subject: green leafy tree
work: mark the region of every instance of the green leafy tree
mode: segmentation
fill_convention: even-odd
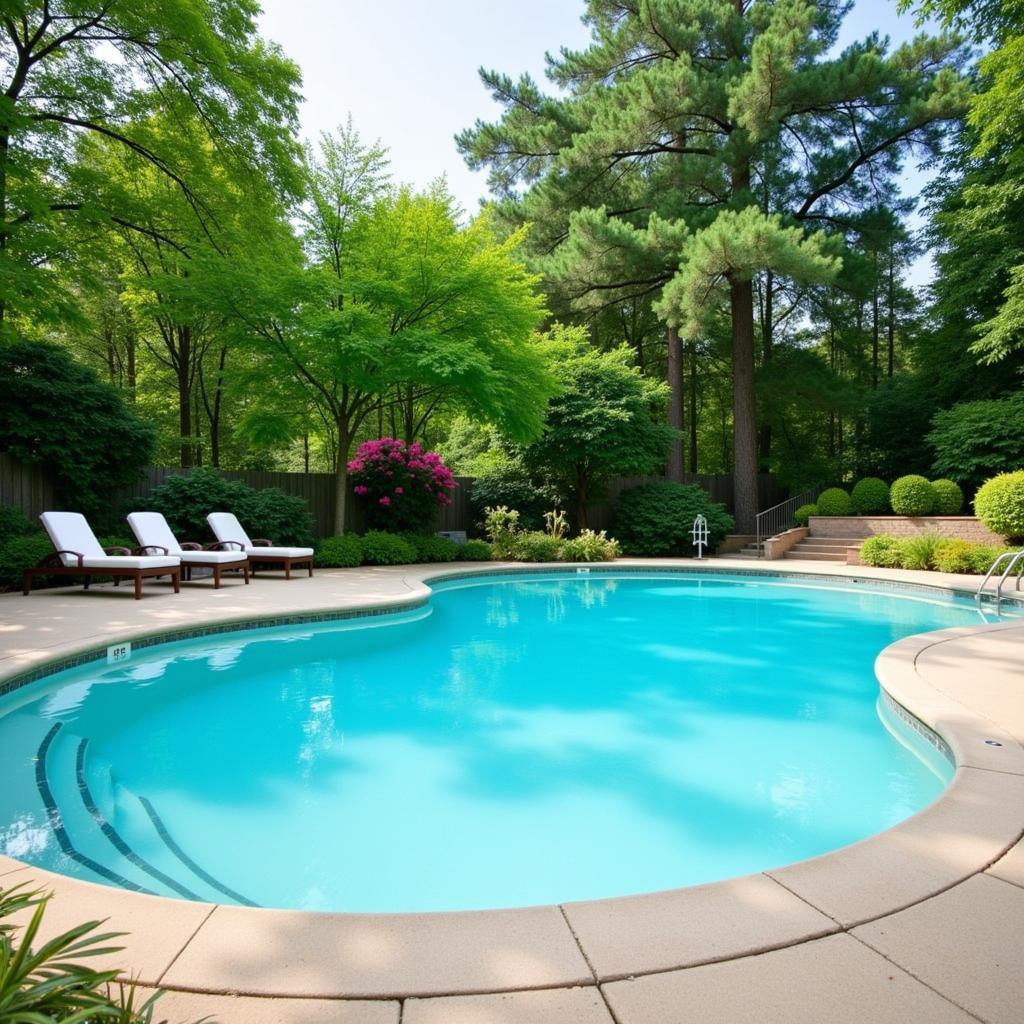
[[[293,187],[298,71],[275,47],[257,36],[258,5],[252,0],[143,0],[101,3],[88,0],[7,0],[0,23],[0,297],[0,320],[13,313],[17,318],[60,320],[70,313],[66,296],[51,279],[62,258],[74,255],[70,243],[100,224],[113,224],[150,236],[154,230],[96,187],[97,179],[78,159],[82,139],[94,137],[135,156],[176,187],[202,223],[213,228],[216,214],[207,204],[206,181],[193,174],[189,158],[194,139],[155,129],[152,114],[199,125],[204,140],[231,162],[239,179],[272,180],[281,191]]]
[[[75,510],[93,514],[108,506],[110,489],[133,483],[152,457],[154,429],[131,412],[117,389],[100,379],[94,371],[77,363],[60,347],[37,342],[13,342],[0,346],[0,450],[9,452],[17,461],[42,467],[53,473],[61,500]]]
[[[909,146],[938,151],[945,123],[960,116],[966,105],[967,87],[951,65],[958,54],[954,40],[920,37],[890,53],[877,35],[826,58],[847,7],[799,0],[766,3],[651,0],[635,7],[608,0],[588,0],[583,18],[592,30],[592,45],[579,52],[563,51],[549,62],[548,75],[563,94],[546,96],[529,77],[512,79],[489,71],[482,76],[506,112],[497,124],[479,123],[459,139],[471,166],[489,166],[491,187],[512,207],[525,184],[523,215],[544,227],[537,242],[552,249],[550,274],[573,280],[580,297],[599,291],[618,297],[657,293],[656,310],[686,338],[698,339],[721,319],[731,335],[733,455],[738,529],[751,533],[757,505],[758,437],[754,385],[755,351],[754,276],[764,271],[805,284],[830,280],[837,270],[838,256],[821,231],[872,194],[872,174],[893,170]]]
[[[547,407],[543,436],[526,447],[522,458],[534,475],[552,480],[563,494],[572,495],[576,527],[587,528],[587,505],[602,485],[615,476],[653,473],[663,467],[675,433],[664,421],[664,404],[667,398],[667,387],[642,375],[634,363],[634,355],[626,344],[603,353],[588,344],[581,329],[556,328],[552,337],[559,350],[554,359],[560,390]]]
[[[975,489],[995,473],[1013,471],[1024,467],[1024,391],[1008,398],[961,403],[935,414],[927,439],[934,452],[933,468],[936,472]]]

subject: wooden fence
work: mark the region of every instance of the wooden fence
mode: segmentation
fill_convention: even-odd
[[[220,471],[224,478],[241,482],[258,490],[274,487],[304,500],[313,516],[315,536],[322,537],[334,534],[335,478],[331,473],[290,473],[259,471]],[[44,510],[61,508],[51,480],[38,468],[20,465],[4,453],[0,453],[0,503],[21,507],[32,521]],[[136,484],[118,490],[110,496],[110,522],[94,524],[102,531],[117,532],[123,525],[121,518],[134,500],[145,496],[170,477],[185,474],[189,471],[178,468],[150,467],[144,470]],[[459,477],[451,505],[440,510],[436,529],[474,533],[476,525],[470,503],[471,477]],[[660,477],[632,477],[613,480],[603,499],[587,506],[590,527],[600,530],[610,527],[617,497],[625,488],[664,479]],[[733,482],[731,476],[687,474],[683,481],[703,487],[714,500],[733,508]],[[787,491],[772,475],[762,475],[759,479],[759,508],[765,508],[785,499]],[[359,531],[364,525],[362,511],[357,501],[347,503],[346,529]]]

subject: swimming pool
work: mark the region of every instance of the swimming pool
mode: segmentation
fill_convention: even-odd
[[[624,574],[612,570],[587,576],[504,576],[438,584],[430,603],[404,613],[323,624],[277,627],[159,645],[117,666],[84,665],[23,688],[0,702],[0,851],[81,878],[184,898],[312,909],[394,911],[470,909],[585,899],[694,884],[767,868],[836,848],[895,824],[938,796],[951,772],[949,764],[896,718],[879,712],[872,662],[882,647],[907,634],[979,621],[970,603],[780,579]]]

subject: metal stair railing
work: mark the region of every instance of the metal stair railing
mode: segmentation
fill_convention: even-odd
[[[756,549],[758,558],[763,557],[763,543],[766,539],[795,525],[794,512],[803,504],[812,503],[819,492],[819,488],[814,487],[756,514]]]
[[[1007,560],[1008,564],[999,579],[995,591],[995,607],[997,614],[1000,607],[1003,587],[1015,567],[1019,565],[1016,578],[1015,589],[1020,592],[1021,579],[1024,574],[1024,549],[1014,552],[1006,552],[996,557],[981,583],[975,595],[976,602],[980,603],[985,592],[985,587],[1002,561]]]

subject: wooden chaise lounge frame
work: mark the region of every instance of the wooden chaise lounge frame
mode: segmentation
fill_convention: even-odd
[[[180,593],[181,566],[164,566],[137,568],[83,566],[83,553],[62,549],[45,556],[36,566],[23,571],[23,595],[29,595],[35,575],[54,576],[84,576],[84,589],[88,590],[94,576],[103,577],[114,577],[115,587],[122,578],[132,579],[134,583],[134,596],[136,600],[142,598],[142,579],[170,575],[175,593]],[[112,547],[104,549],[105,554],[130,556],[134,553],[126,547]],[[77,566],[66,566],[61,559],[66,554],[77,558]]]
[[[212,532],[218,539],[212,549],[229,550],[236,548],[245,553],[254,577],[257,563],[283,567],[286,579],[291,579],[291,567],[305,565],[308,569],[308,576],[313,577],[313,548],[276,546],[266,538],[251,539],[233,513],[214,512],[208,515],[207,520]]]
[[[262,561],[263,564],[283,567],[285,571],[285,578],[290,579],[292,566],[307,566],[309,577],[313,577],[313,555],[295,556],[274,555],[261,559],[258,547],[274,547],[271,541],[265,538],[252,538],[252,548],[246,548],[242,542],[230,540],[214,542],[206,546],[206,550],[232,550],[236,548],[245,553],[251,573],[255,578],[256,572],[256,563]]]
[[[185,553],[178,556],[187,582],[192,580],[192,568],[213,569],[214,589],[219,589],[221,581],[221,573],[227,571],[242,571],[246,585],[250,583],[250,564],[247,556],[235,561],[220,563],[211,563],[200,561],[190,561]],[[197,551],[214,551],[227,550],[218,542],[202,545],[195,542],[181,542],[180,547],[182,552]],[[156,552],[167,555],[171,554],[166,547],[157,544],[138,546],[132,553],[141,555]]]

